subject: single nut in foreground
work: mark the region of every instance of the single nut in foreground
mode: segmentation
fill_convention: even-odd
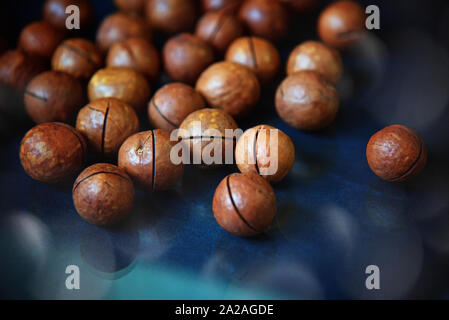
[[[241,20],[245,22],[251,34],[264,38],[274,42],[277,42],[281,40],[287,35],[289,18],[288,12],[285,8],[279,1],[267,0],[245,0],[242,5],[239,11],[239,16]]]
[[[281,59],[278,51],[275,46],[266,40],[258,37],[241,37],[233,42],[227,50],[225,60],[228,61],[237,63],[249,68],[249,69],[255,73],[261,83],[265,85],[270,84],[276,77],[279,71],[281,63]]]
[[[260,96],[260,86],[257,77],[247,68],[236,63],[224,61],[213,64],[201,74],[196,84],[196,90],[200,92],[205,99],[207,104],[212,107],[221,109],[228,113],[233,117],[237,118],[243,118],[251,112],[259,100]]]
[[[197,16],[195,0],[148,0],[145,11],[147,19],[152,26],[157,30],[161,31],[166,34],[174,34],[191,30],[194,26]]]
[[[83,167],[85,160],[87,147],[84,137],[74,128],[68,125],[61,123],[46,123],[35,126],[27,132],[22,141],[20,147],[20,158],[23,168],[30,177],[38,181],[49,183],[56,183],[75,176]]]
[[[81,217],[90,223],[99,226],[111,226],[118,223],[128,216],[132,209],[134,198],[134,187],[132,182],[128,175],[121,169],[115,165],[104,163],[98,163],[87,168],[79,175],[74,184],[72,191],[72,195],[75,207]]]
[[[80,38],[73,38],[65,41],[58,46],[52,58],[52,68],[53,70],[65,72],[79,79],[87,81],[103,64],[103,56],[101,52],[94,43],[88,40]]]
[[[105,98],[96,100],[91,102],[79,111],[76,123],[77,128],[86,138],[90,146],[97,152],[107,156],[114,156],[125,139],[139,130],[139,121],[135,112],[129,105],[115,98]]]
[[[54,52],[58,45],[62,42],[64,38],[64,34],[60,31],[51,26],[50,24],[44,21],[37,21],[39,22],[34,22],[26,26],[22,31],[19,38],[18,46],[27,53],[31,56],[35,57],[50,60]]]
[[[380,130],[371,137],[367,145],[366,152],[367,161],[371,169],[376,175],[385,180],[396,182],[408,180],[419,174],[425,166],[427,161],[427,151],[425,143],[419,134],[412,130],[402,125],[393,125]]]
[[[205,101],[199,93],[193,88],[188,85],[181,83],[171,83],[164,86],[157,91],[148,105],[148,113],[150,122],[155,128],[164,129],[168,131],[171,131],[179,127],[179,126],[186,117],[193,112],[206,107]]]
[[[163,50],[164,67],[169,77],[173,80],[190,84],[194,84],[200,75],[208,66],[214,62],[214,53],[212,47],[205,41],[194,35],[186,33],[183,33],[169,39],[165,44]]]
[[[238,127],[236,123],[232,117],[223,110],[206,108],[194,112],[187,116],[180,126],[179,136],[190,152],[190,160],[201,168],[214,167],[225,164],[227,160],[233,164],[233,158],[236,139],[234,132]],[[231,159],[226,159],[226,152]],[[205,159],[204,156],[210,157],[212,159]],[[215,150],[220,153],[215,155]],[[228,129],[233,132],[227,132]],[[220,161],[220,163],[215,162]]]
[[[213,11],[205,13],[197,23],[195,34],[202,39],[210,44],[218,53],[224,53],[232,41],[240,37],[245,33],[242,25],[236,16],[223,10],[221,11]]]
[[[111,47],[106,58],[106,67],[129,67],[141,73],[152,83],[158,81],[160,70],[160,59],[159,54],[154,46],[146,40],[142,38],[131,38],[121,42],[119,42],[111,46]]]
[[[287,77],[279,86],[276,93],[275,104],[277,112],[284,121],[295,128],[308,131],[320,130],[330,125],[334,120],[337,114],[339,107],[339,97],[336,88],[325,78],[315,71],[302,71]]]
[[[54,122],[71,122],[75,117],[78,111],[85,104],[85,94],[84,89],[79,80],[66,73],[57,71],[47,71],[35,77],[28,85],[25,91],[24,98],[25,107],[28,114],[35,123]]]
[[[363,7],[358,3],[354,1],[349,1],[343,0],[332,3],[325,8],[320,15],[318,21],[318,33],[323,42],[338,49],[344,49],[350,47],[361,39],[365,26],[365,22],[366,16]]]
[[[122,67],[112,67],[110,68],[101,69],[94,74],[88,84],[88,96],[90,101],[102,98],[108,98],[110,97],[119,99],[133,107],[137,113],[143,110],[150,98],[151,90],[148,82],[142,74],[130,68]]]
[[[100,49],[105,52],[115,43],[124,41],[129,38],[140,37],[150,41],[152,36],[148,23],[141,17],[134,15],[129,15],[119,12],[108,16],[103,20],[97,31],[96,41]]]
[[[242,173],[252,172],[260,175],[269,182],[274,183],[281,181],[289,172],[294,164],[295,156],[295,148],[290,138],[280,130],[267,125],[260,125],[249,129],[244,132],[237,142],[235,153],[236,162],[239,169]]]
[[[286,70],[287,75],[291,75],[297,72],[308,70],[318,71],[321,74],[334,84],[338,83],[343,73],[343,65],[340,53],[336,50],[318,41],[307,41],[302,43],[293,49],[288,58]]]
[[[171,160],[171,149],[178,141],[170,141],[170,132],[158,129],[138,133],[129,137],[120,148],[118,156],[118,165],[140,186],[149,191],[158,191],[167,190],[174,187],[183,175],[183,164],[174,164]]]
[[[216,220],[222,228],[235,235],[245,237],[257,235],[265,231],[274,219],[276,212],[276,197],[272,187],[265,179],[254,173],[243,173],[241,174],[232,174],[226,177],[221,181],[216,190],[213,198],[212,209]]]

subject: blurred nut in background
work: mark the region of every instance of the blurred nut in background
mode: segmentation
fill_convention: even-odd
[[[343,0],[341,1],[337,1],[326,7],[320,15],[318,22],[318,32],[321,39],[329,45],[339,49],[344,49],[358,41],[363,34],[365,27],[365,22],[366,16],[363,8],[358,2]]]
[[[79,111],[76,124],[77,129],[85,136],[90,146],[97,152],[107,156],[114,156],[125,139],[139,130],[139,121],[135,112],[132,107],[117,99],[113,98],[97,99],[91,102]]]
[[[308,131],[319,130],[325,128],[333,122],[337,114],[339,107],[339,98],[336,88],[325,78],[315,71],[302,71],[287,77],[280,85],[277,90],[275,100],[275,104],[277,112],[282,119],[290,125],[296,128]]]
[[[59,45],[54,54],[52,60],[52,66],[53,70],[65,72],[81,80],[87,81],[103,64],[103,56],[101,52],[94,43],[88,40],[80,38],[73,38],[65,41]]]
[[[203,10],[206,11],[216,11],[224,9],[224,10],[228,11],[232,11],[236,9],[240,6],[243,1],[244,0],[201,0]]]
[[[104,163],[99,163],[91,166],[86,169],[79,175],[74,184],[72,191],[72,195],[75,207],[80,216],[87,221],[92,224],[100,226],[111,226],[118,223],[128,216],[132,209],[134,198],[134,187],[132,182],[128,175],[121,169],[115,165]]]
[[[129,137],[122,145],[119,151],[118,160],[119,167],[123,168],[134,181],[140,186],[149,191],[161,191],[173,188],[183,175],[183,164],[174,164],[171,160],[170,154],[172,148],[178,141],[170,141],[170,132],[158,129],[156,130],[141,132]]]
[[[148,106],[148,113],[151,124],[156,128],[164,129],[170,131],[177,128],[188,115],[195,111],[206,107],[206,103],[200,94],[193,88],[188,85],[181,83],[170,83],[159,89],[154,95]]]
[[[78,173],[83,167],[85,160],[87,148],[84,138],[76,129],[68,125],[61,123],[45,123],[34,127],[25,134],[20,146],[20,158],[22,166],[29,176],[36,180],[48,183],[56,183],[72,177]]]
[[[267,229],[275,217],[276,211],[276,197],[272,187],[265,179],[254,173],[249,173],[239,174],[235,173],[228,176],[223,179],[218,186],[214,194],[212,208],[217,223],[225,230],[235,235],[244,237],[253,236],[261,233]]]
[[[293,165],[295,158],[295,148],[290,138],[282,131],[267,125],[259,125],[245,131],[238,141],[236,146],[235,155],[237,166],[242,173],[252,172],[260,175],[269,182],[274,183],[281,181],[289,172]],[[269,171],[270,167],[273,168],[277,165],[277,169],[271,174],[264,173],[264,170]],[[276,130],[277,136],[272,134],[272,130]],[[276,161],[276,165],[271,161]]]
[[[425,166],[427,161],[427,151],[425,143],[419,134],[412,130],[402,125],[393,125],[380,130],[371,137],[367,145],[366,152],[367,161],[371,169],[376,175],[385,180],[398,182],[410,179],[419,174]]]
[[[214,53],[212,47],[205,41],[194,35],[186,33],[183,33],[168,40],[163,49],[163,54],[164,66],[167,73],[172,80],[190,84],[194,84],[199,76],[208,66],[214,62]]]
[[[151,41],[152,36],[150,28],[148,24],[144,19],[134,15],[129,15],[122,13],[116,13],[108,16],[103,20],[97,31],[97,43],[100,49],[105,52],[115,43],[124,41],[124,40],[135,37],[140,37],[145,39]]]
[[[88,96],[90,101],[91,101],[101,98],[113,97],[119,99],[133,107],[138,112],[142,111],[145,107],[150,98],[151,91],[148,82],[142,74],[130,68],[120,67],[113,67],[109,68],[101,69],[94,74],[88,85]]]
[[[50,60],[54,52],[58,45],[62,42],[64,38],[64,34],[60,31],[51,26],[50,24],[44,21],[38,21],[27,25],[22,31],[19,38],[19,47],[30,55],[39,58]]]
[[[106,67],[129,67],[141,73],[146,76],[150,83],[156,82],[158,80],[160,71],[160,57],[155,47],[145,39],[141,38],[131,38],[121,42],[119,42],[113,45],[109,50],[106,60]]]
[[[235,118],[242,118],[250,113],[260,99],[260,86],[257,77],[248,69],[236,63],[230,62],[219,62],[212,65],[202,73],[196,84],[196,88],[203,96],[210,107],[220,108]]]
[[[147,0],[146,9],[146,16],[151,26],[160,31],[169,35],[192,30],[195,24],[197,14],[196,1],[190,0]]]
[[[230,13],[223,11],[212,11],[204,14],[198,22],[196,28],[195,34],[212,45],[217,52],[224,53],[233,40],[240,37],[244,34],[243,26],[236,16]]]
[[[145,8],[146,0],[114,0],[115,5],[122,11],[130,13],[142,14],[143,13]]]
[[[228,61],[237,63],[249,68],[254,72],[262,84],[267,85],[271,83],[276,77],[279,72],[281,61],[279,53],[275,46],[266,40],[258,37],[243,37],[234,41],[227,50],[225,59]]]
[[[26,110],[31,119],[36,123],[52,122],[56,121],[63,122],[70,122],[74,120],[77,112],[84,105],[85,99],[85,92],[83,87],[79,80],[66,73],[55,71],[47,71],[33,78],[25,90],[24,101]]]
[[[306,41],[293,49],[289,56],[287,63],[287,76],[297,72],[307,70],[314,70],[321,74],[334,84],[338,83],[343,73],[343,65],[341,57],[338,51],[319,42],[315,41]]]
[[[68,15],[66,12],[66,8],[71,5],[75,5],[78,6],[80,15],[80,29],[83,30],[87,29],[92,26],[95,16],[95,11],[91,0],[46,0],[43,9],[43,18],[54,27],[63,31],[67,31],[66,22]]]
[[[245,0],[239,11],[239,17],[247,26],[252,34],[269,40],[275,42],[282,40],[287,34],[289,17],[288,12],[280,2],[271,0]]]

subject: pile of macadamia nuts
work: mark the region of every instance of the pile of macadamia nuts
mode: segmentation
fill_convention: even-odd
[[[355,1],[337,1],[329,4],[319,16],[316,29],[320,40],[304,39],[290,53],[284,66],[278,49],[281,42],[289,35],[291,20],[308,14],[318,6],[320,0],[115,0],[118,11],[104,18],[100,24],[94,41],[83,36],[94,23],[94,8],[90,0],[46,0],[42,20],[31,23],[22,30],[16,49],[5,52],[0,58],[0,84],[23,98],[26,113],[37,124],[25,134],[20,147],[20,158],[23,168],[31,178],[46,183],[73,182],[73,199],[76,210],[83,219],[95,225],[110,226],[124,220],[132,211],[135,187],[154,192],[173,188],[180,180],[187,165],[173,162],[172,150],[180,144],[189,151],[188,160],[199,158],[198,168],[214,168],[224,163],[210,163],[202,158],[205,152],[223,151],[219,158],[225,160],[225,149],[231,149],[233,162],[240,171],[224,178],[218,186],[212,201],[212,209],[218,225],[237,236],[252,236],[263,232],[271,225],[276,213],[276,197],[272,186],[287,176],[295,161],[295,147],[289,135],[263,123],[247,130],[238,138],[227,134],[239,128],[238,121],[256,115],[262,91],[269,86],[278,86],[272,100],[278,115],[289,125],[299,130],[314,132],[330,126],[336,119],[340,106],[339,96],[336,87],[344,71],[341,54],[364,36],[365,10]],[[366,151],[368,163],[375,174],[388,181],[403,181],[419,173],[426,163],[426,148],[423,140],[416,132],[404,126],[394,125],[381,130],[370,139]],[[80,7],[80,30],[67,30],[65,8],[69,3]],[[104,158],[104,162],[85,167],[87,153]],[[163,71],[171,81],[156,91]],[[146,112],[152,128],[142,128],[140,119]],[[152,43],[156,35],[166,40],[161,48]],[[276,169],[270,172],[271,163],[266,159],[277,159]],[[221,144],[218,149],[212,148],[212,140]],[[278,81],[284,67],[286,78]],[[173,139],[174,130],[180,133]]]

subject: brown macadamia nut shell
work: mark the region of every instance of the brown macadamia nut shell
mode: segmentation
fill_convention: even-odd
[[[19,37],[18,46],[30,55],[39,58],[50,60],[54,52],[58,45],[62,42],[64,38],[64,34],[60,31],[51,26],[50,24],[44,21],[39,21],[30,24],[25,27],[22,31]]]
[[[71,5],[76,5],[79,9],[80,29],[84,31],[92,26],[93,21],[94,23],[95,11],[91,0],[47,0],[44,5],[43,10],[43,17],[45,21],[46,21],[54,27],[64,32],[70,31],[66,27],[66,22],[68,15],[65,9]]]
[[[148,0],[146,7],[146,17],[152,27],[166,34],[172,35],[178,33],[188,31],[192,29],[195,23],[197,15],[195,2],[192,0]]]

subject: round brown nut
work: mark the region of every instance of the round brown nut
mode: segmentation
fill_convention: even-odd
[[[106,98],[93,101],[81,109],[78,114],[76,125],[77,129],[85,136],[89,144],[95,151],[108,156],[112,156],[116,154],[119,148],[125,139],[139,130],[139,122],[135,111],[127,104],[115,98]]]
[[[348,47],[359,41],[363,33],[366,18],[364,10],[358,2],[344,0],[335,2],[326,7],[320,15],[318,22],[318,33],[323,42],[336,48],[343,49]]]
[[[233,118],[222,110],[206,108],[194,112],[185,118],[180,127],[179,136],[185,144],[190,152],[190,159],[195,164],[202,168],[209,166],[213,167],[222,165],[228,162],[233,162],[233,157],[236,139],[234,132],[238,127]],[[221,154],[216,155],[214,150],[219,150]],[[211,159],[206,159],[202,156],[206,156]]]
[[[150,98],[151,93],[149,84],[145,77],[138,72],[130,68],[124,67],[113,67],[109,68],[101,69],[94,74],[88,85],[88,96],[90,101],[98,99],[111,97],[119,99],[133,107],[138,112],[142,111],[145,107]]]
[[[261,83],[265,85],[270,84],[276,77],[279,71],[281,63],[281,59],[278,51],[275,46],[268,41],[264,39],[256,37],[241,37],[233,42],[227,50],[225,60],[228,61],[237,63],[249,68],[255,73]]]
[[[59,45],[54,54],[52,60],[52,69],[58,71],[62,71],[82,80],[88,80],[103,64],[103,56],[101,52],[94,43],[88,40],[80,38],[73,38],[65,41]]]
[[[0,83],[19,92],[23,92],[30,80],[45,70],[45,65],[40,61],[29,56],[20,50],[12,50],[4,53],[0,58]]]
[[[106,67],[129,67],[145,75],[150,82],[155,82],[158,80],[160,71],[160,57],[155,47],[145,39],[139,38],[131,38],[121,42],[114,44],[109,50],[106,60]]]
[[[367,145],[366,152],[367,161],[372,171],[379,177],[385,180],[396,182],[408,180],[419,174],[425,166],[427,161],[427,149],[423,140],[419,134],[403,125],[393,125],[380,130],[371,137]]]
[[[122,145],[119,151],[118,160],[119,167],[123,168],[134,181],[145,189],[151,191],[161,191],[173,188],[183,175],[183,164],[174,164],[171,160],[171,152],[172,148],[178,141],[170,141],[170,132],[158,129],[156,130],[141,132],[129,137]]]
[[[267,125],[259,125],[245,131],[238,141],[236,146],[235,155],[237,166],[242,173],[246,173],[251,172],[259,174],[269,182],[274,183],[281,181],[289,172],[294,164],[295,156],[295,149],[290,137],[280,130]]]
[[[93,6],[91,0],[46,0],[43,9],[43,18],[54,27],[59,29],[63,31],[67,31],[66,22],[68,15],[66,12],[66,8],[72,5],[76,5],[79,9],[79,13],[80,29],[83,30],[90,27],[93,23],[95,14]]]
[[[37,21],[39,22],[34,22],[26,26],[22,31],[19,37],[19,47],[30,55],[39,58],[50,60],[54,52],[58,45],[62,42],[64,38],[64,34],[60,31],[51,26],[50,24],[44,21]]]
[[[135,15],[129,15],[122,13],[116,13],[108,16],[104,19],[99,28],[97,34],[97,43],[100,49],[106,52],[114,43],[121,42],[129,38],[140,37],[151,41],[151,32],[149,26],[145,20]]]
[[[318,72],[328,79],[330,81],[335,84],[339,81],[343,73],[343,65],[341,57],[338,51],[317,41],[307,41],[294,48],[294,49],[290,54],[287,63],[286,71],[287,75],[306,70],[313,70]]]
[[[66,73],[55,71],[47,71],[37,76],[30,81],[25,91],[24,100],[26,110],[31,119],[36,123],[53,122],[70,122],[75,119],[76,114],[85,102],[85,94],[84,89],[79,80]]]
[[[216,190],[213,198],[212,209],[217,223],[225,230],[235,235],[245,237],[253,236],[264,232],[269,226],[275,217],[276,211],[276,197],[272,187],[265,179],[254,173],[244,173],[240,174],[232,174],[226,177],[221,181]]]
[[[280,0],[280,2],[284,4],[295,11],[295,12],[300,14],[304,14],[309,12],[317,6],[319,1],[317,0]]]
[[[287,123],[295,128],[310,131],[323,129],[333,122],[337,114],[339,107],[339,97],[336,89],[328,80],[315,71],[302,71],[287,77],[279,86],[276,93],[275,104],[278,115]]]
[[[46,123],[35,126],[27,132],[22,141],[20,147],[20,158],[22,166],[28,175],[35,180],[47,183],[56,183],[75,176],[83,167],[85,160],[87,147],[84,137],[74,128],[68,125],[61,123]]]
[[[146,16],[149,22],[154,28],[167,34],[174,34],[191,30],[195,23],[197,15],[195,2],[191,0],[148,0],[146,7]]]
[[[139,14],[143,12],[145,8],[146,0],[114,0],[115,5],[122,11],[130,13],[135,13]]]
[[[212,107],[219,108],[225,111],[235,118],[242,118],[248,114],[256,105],[260,97],[260,86],[257,77],[248,69],[236,63],[224,61],[216,63],[212,65],[201,74],[196,84],[196,88],[202,95],[205,99],[207,104]]]
[[[202,0],[201,2],[204,11],[216,11],[221,10],[232,11],[236,9],[240,6],[243,1],[244,0]]]
[[[150,122],[154,127],[171,131],[177,128],[188,115],[195,111],[206,107],[205,101],[202,97],[194,88],[182,83],[172,83],[164,86],[157,91],[148,105],[148,113]]]
[[[199,76],[208,66],[214,62],[214,53],[212,48],[208,43],[194,35],[185,33],[183,33],[168,40],[163,49],[163,54],[164,66],[167,73],[172,80],[193,84],[197,80]]]
[[[87,168],[79,175],[74,184],[72,191],[72,195],[75,207],[79,215],[85,220],[92,224],[99,226],[111,226],[116,224],[128,216],[132,209],[134,198],[134,187],[132,182],[128,175],[120,168],[114,165],[105,163],[98,163]]]
[[[244,33],[243,27],[240,21],[232,14],[225,11],[212,11],[204,14],[197,24],[195,34],[200,38],[212,45],[217,52],[224,53],[232,41],[242,36]]]
[[[251,33],[257,36],[273,41],[278,41],[284,38],[288,31],[288,22],[289,18],[288,13],[282,4],[277,1],[269,0],[246,0],[241,7],[239,13],[240,19],[245,22]]]

